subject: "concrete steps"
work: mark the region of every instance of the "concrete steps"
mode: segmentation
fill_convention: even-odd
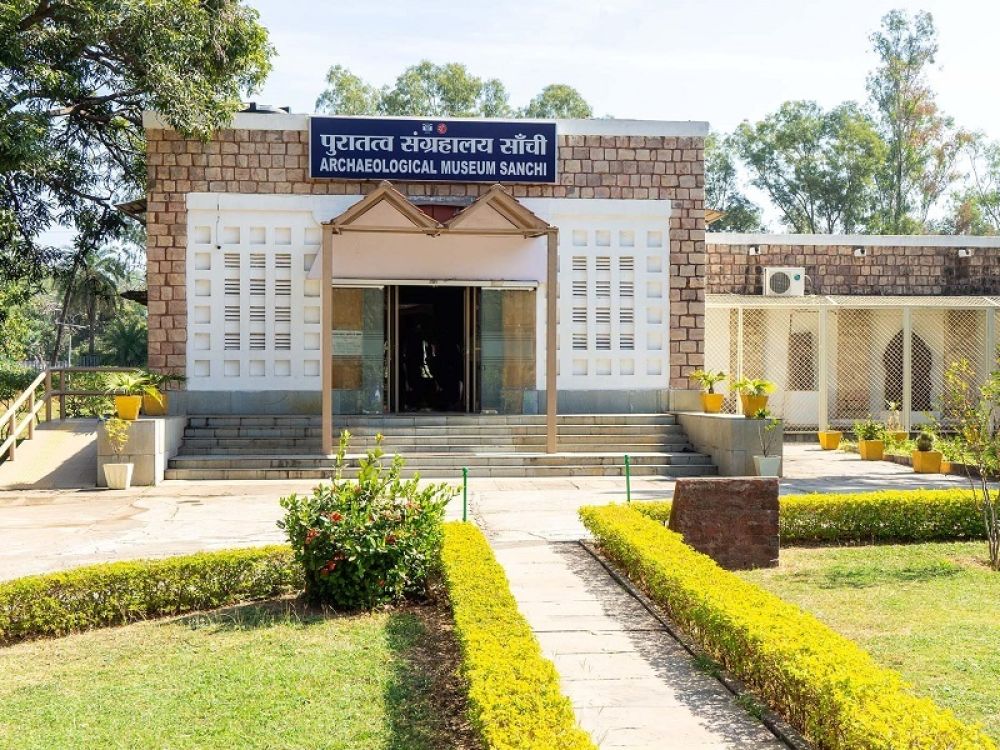
[[[428,478],[459,478],[463,466],[475,477],[586,476],[623,476],[625,455],[630,454],[633,475],[699,476],[717,473],[708,457],[694,452],[673,415],[563,415],[559,417],[559,453],[545,454],[545,419],[539,415],[417,415],[338,417],[336,429],[349,429],[352,435],[345,476],[354,476],[363,453],[375,445],[375,435],[384,435],[382,446],[387,455],[398,453],[406,457],[406,476],[416,473]],[[167,479],[321,479],[331,475],[333,460],[319,454],[321,426],[319,417],[283,415],[217,416],[190,416],[181,452],[170,460],[166,473]]]

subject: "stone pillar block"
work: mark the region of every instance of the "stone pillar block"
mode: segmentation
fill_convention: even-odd
[[[723,567],[729,569],[745,569],[777,566],[779,557],[778,504],[778,478],[741,477],[737,478],[714,478],[680,478],[676,482],[668,528],[681,534],[687,544],[712,558]]]

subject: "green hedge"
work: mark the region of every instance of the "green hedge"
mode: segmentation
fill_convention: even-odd
[[[502,569],[495,559],[482,533],[470,524],[454,522],[446,524],[442,556],[444,580],[452,606],[456,632],[462,653],[462,668],[468,683],[469,704],[473,722],[489,750],[593,750],[594,746],[586,733],[577,726],[570,702],[561,692],[558,675],[552,663],[543,657],[534,635],[518,609]]]
[[[780,539],[783,544],[904,542],[915,542],[984,539],[986,531],[982,515],[971,490],[961,489],[939,490],[891,490],[856,493],[789,495],[780,498],[779,527]],[[670,513],[671,501],[633,503],[635,509],[653,519],[668,522]]]
[[[36,637],[53,636],[158,617],[214,608],[245,601],[270,597],[302,588],[302,575],[287,546],[272,546],[195,554],[158,560],[143,560],[94,565],[57,573],[25,577],[0,584],[0,645]]]
[[[962,723],[929,700],[911,695],[898,673],[878,666],[864,650],[796,607],[720,568],[710,558],[685,545],[680,536],[628,506],[583,507],[579,514],[605,554],[615,561],[709,653],[782,715],[819,749],[832,750],[993,750],[997,747],[981,732]]]

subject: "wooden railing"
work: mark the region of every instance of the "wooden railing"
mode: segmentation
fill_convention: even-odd
[[[121,367],[54,367],[42,371],[0,417],[0,426],[7,426],[7,436],[0,445],[0,456],[12,462],[15,458],[18,440],[23,433],[27,439],[33,439],[36,420],[40,421],[38,414],[44,409],[46,421],[52,421],[52,399],[58,399],[60,421],[66,417],[66,399],[73,397],[109,396],[107,390],[77,389],[72,388],[73,373],[94,372],[110,373],[117,372],[134,372],[137,368]],[[53,388],[53,373],[58,373],[58,388]],[[40,397],[35,394],[40,386],[45,386]]]

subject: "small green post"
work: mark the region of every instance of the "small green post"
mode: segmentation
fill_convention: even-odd
[[[627,454],[625,454],[625,469],[626,487],[627,503],[631,503],[631,494],[630,471],[630,456]]]
[[[468,471],[468,467],[462,467],[463,485],[463,503],[462,518],[463,522],[467,521],[467,493]]]

